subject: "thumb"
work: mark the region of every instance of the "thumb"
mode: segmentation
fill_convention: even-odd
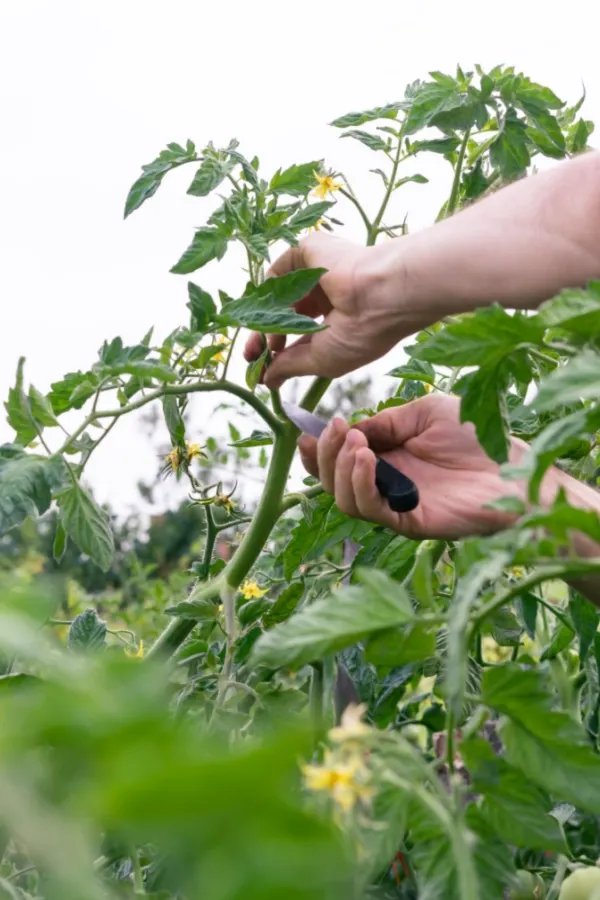
[[[265,373],[264,380],[265,385],[271,389],[278,389],[285,380],[297,376],[316,375],[311,336],[305,336],[285,350],[277,354]]]

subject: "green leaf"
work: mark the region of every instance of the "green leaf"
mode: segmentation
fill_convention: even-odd
[[[196,172],[194,178],[187,191],[188,194],[201,197],[206,196],[212,192],[227,176],[235,167],[235,163],[228,159],[218,159],[212,156],[207,156],[203,159],[199,168]]]
[[[305,196],[312,188],[316,187],[317,183],[314,173],[320,171],[321,165],[321,161],[319,160],[299,165],[293,165],[283,171],[279,169],[272,178],[268,189],[274,194],[287,194],[293,196]]]
[[[570,590],[569,613],[576,630],[579,643],[579,653],[580,663],[585,660],[594,641],[600,619],[600,611],[590,602],[584,598],[574,590]]]
[[[288,223],[289,228],[295,231],[299,231],[315,225],[322,217],[326,211],[335,204],[324,201],[307,205],[299,210]]]
[[[435,380],[435,370],[431,364],[412,357],[407,363],[390,370],[387,375],[391,377],[422,381],[429,384],[434,384]]]
[[[67,547],[68,537],[60,520],[58,520],[56,526],[56,530],[53,545],[53,558],[56,563],[60,563],[65,553]]]
[[[294,612],[304,593],[304,584],[301,582],[295,582],[287,586],[275,601],[274,601],[263,615],[263,625],[265,629],[269,629],[289,619]]]
[[[567,149],[572,153],[577,153],[583,150],[587,147],[589,137],[593,130],[588,122],[581,118],[570,132],[567,139]]]
[[[336,591],[334,596],[318,600],[292,617],[261,636],[254,649],[254,662],[271,668],[288,667],[297,669],[302,665],[353,644],[373,633],[414,620],[414,615],[409,597],[400,585],[381,572],[370,570],[361,575],[361,585],[349,587]]]
[[[51,494],[49,482],[50,459],[31,455],[24,455],[10,459],[0,459],[0,535],[4,534],[17,525],[21,524],[27,517],[41,515],[49,508],[51,501]]]
[[[457,90],[457,85],[448,83],[442,84],[435,82],[429,82],[421,85],[416,92],[406,118],[403,130],[404,135],[408,136],[431,124],[434,117],[441,112],[463,105],[464,98]]]
[[[222,343],[217,343],[201,348],[195,359],[190,362],[191,367],[197,369],[201,369],[205,368],[212,358],[221,352],[228,349],[229,345]]]
[[[530,119],[533,123],[535,127],[529,127],[526,132],[528,138],[543,154],[552,158],[561,159],[566,155],[566,147],[564,135],[555,117],[549,113],[545,112],[540,112],[530,116]]]
[[[459,138],[447,137],[447,138],[419,141],[415,141],[410,144],[410,153],[427,152],[431,152],[446,155],[458,149],[461,142]]]
[[[517,81],[517,85],[515,95],[526,110],[533,113],[542,112],[548,109],[560,109],[565,106],[564,100],[562,101],[548,88],[531,81],[528,77],[520,76]]]
[[[158,361],[152,360],[138,360],[136,361],[117,363],[105,367],[101,367],[100,370],[103,375],[110,375],[117,376],[127,374],[134,376],[141,379],[156,379],[163,382],[172,383],[176,381],[178,376],[174,370]]]
[[[544,677],[539,671],[521,668],[518,664],[506,664],[502,667],[485,669],[482,686],[483,702],[507,717],[499,729],[507,762],[519,769],[534,783],[546,790],[559,800],[566,801],[597,815],[600,811],[600,764],[583,727],[567,713],[554,707],[554,697],[548,690]]]
[[[388,146],[386,141],[379,136],[360,129],[351,129],[340,136],[343,138],[349,137],[359,141],[370,149],[376,151],[386,151]]]
[[[270,352],[267,346],[258,358],[250,362],[247,367],[245,378],[248,388],[253,392],[259,383],[265,366],[270,357]]]
[[[484,797],[480,812],[491,828],[509,845],[562,853],[566,852],[565,838],[557,821],[551,816],[552,802],[545,792],[525,778],[522,773],[508,764],[496,754],[488,742],[477,737],[461,742],[461,752],[473,781],[473,790]]]
[[[273,442],[273,438],[270,433],[257,430],[254,430],[250,436],[233,441],[229,446],[245,448],[250,448],[254,447],[271,445]]]
[[[415,182],[413,183],[423,184],[428,183],[429,179],[424,176],[420,174],[414,174],[416,175],[406,176],[399,179],[394,185],[394,190],[397,189],[407,183]]]
[[[399,110],[406,108],[407,104],[403,102],[397,102],[361,112],[355,112],[349,113],[336,119],[330,123],[333,127],[343,128],[360,125],[380,119],[395,119]]]
[[[172,169],[184,163],[194,161],[196,157],[194,144],[188,140],[186,148],[174,143],[168,145],[167,149],[162,151],[154,161],[142,167],[143,173],[134,184],[130,190],[126,200],[124,214],[125,218],[141,206],[144,202],[155,194],[159,187],[165,174]]]
[[[550,640],[542,649],[540,656],[540,661],[543,662],[547,660],[555,659],[557,655],[569,646],[573,640],[575,636],[574,630],[562,621],[558,621]]]
[[[587,337],[600,329],[600,281],[591,281],[586,289],[571,289],[565,290],[546,302],[540,307],[537,318],[548,328],[557,327],[581,336]]]
[[[55,415],[50,402],[47,397],[41,394],[32,384],[29,389],[29,408],[34,419],[43,426],[48,427],[58,426],[58,422]]]
[[[402,666],[427,659],[435,655],[436,637],[435,632],[428,626],[422,623],[417,623],[404,627],[382,632],[369,639],[365,648],[365,660],[377,666],[392,667]]]
[[[48,399],[55,414],[58,415],[71,409],[81,409],[85,402],[93,396],[97,389],[98,383],[97,375],[92,372],[79,372],[66,374],[62,381],[52,383]]]
[[[8,400],[4,405],[7,412],[7,423],[16,431],[15,443],[25,446],[31,442],[37,435],[35,424],[27,397],[24,390],[23,381],[23,371],[25,358],[21,357],[18,362],[15,387],[9,389]]]
[[[503,178],[509,180],[521,175],[529,166],[531,159],[527,144],[527,124],[517,117],[513,110],[508,109],[501,130],[497,138],[490,146],[490,159],[494,167],[498,168]]]
[[[535,640],[538,606],[538,599],[535,594],[525,591],[518,595],[515,601],[515,608],[518,618],[522,623],[529,637],[533,640]]]
[[[211,295],[198,286],[191,282],[188,282],[188,291],[189,301],[187,305],[191,312],[193,319],[193,329],[200,332],[204,331],[210,323],[214,320],[217,310],[215,303]]]
[[[435,333],[427,340],[407,348],[407,352],[414,359],[447,366],[489,366],[497,362],[517,348],[529,344],[538,345],[543,341],[544,325],[535,317],[526,317],[520,314],[510,315],[498,304],[478,309],[475,313],[463,316],[458,322],[449,325]]]
[[[176,264],[171,268],[171,272],[178,274],[188,274],[202,267],[214,259],[221,260],[225,254],[227,247],[227,237],[216,228],[204,227],[197,230],[192,242]]]
[[[99,507],[88,493],[77,483],[73,483],[69,488],[57,495],[56,499],[59,509],[60,519],[66,532],[83,553],[87,555],[104,571],[108,571],[112,563],[114,555],[114,542],[108,519],[105,512]]]
[[[539,411],[553,410],[558,406],[567,406],[585,400],[597,399],[600,395],[600,356],[590,349],[586,349],[570,360],[565,366],[561,366],[543,380],[540,386],[539,392],[533,403],[534,408]]]
[[[483,590],[498,581],[510,559],[510,554],[506,551],[499,550],[471,566],[466,575],[459,578],[454,597],[449,611],[445,684],[448,705],[457,718],[461,716],[468,671],[468,643],[470,635],[469,622],[471,612]]]
[[[98,617],[95,609],[87,609],[75,618],[70,627],[67,640],[67,645],[69,649],[81,652],[96,652],[105,648],[106,642],[107,624]]]
[[[268,279],[257,287],[253,287],[239,300],[232,301],[227,304],[218,318],[221,324],[242,326],[265,333],[288,333],[299,334],[315,332],[324,328],[308,316],[300,315],[289,307],[307,294],[318,282],[325,269],[307,269],[293,272],[281,277]]]
[[[470,373],[461,380],[460,384],[455,385],[456,392],[461,394],[460,423],[470,422],[474,424],[478,441],[491,459],[500,464],[507,462],[510,443],[509,417],[506,402],[506,391],[508,387],[508,379],[502,366],[483,366],[474,373]]]
[[[174,395],[166,395],[161,398],[163,413],[171,441],[172,446],[182,446],[185,441],[185,424],[180,411],[178,398]]]

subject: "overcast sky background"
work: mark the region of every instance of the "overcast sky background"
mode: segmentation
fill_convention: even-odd
[[[511,64],[573,103],[580,95],[583,81],[588,92],[584,115],[600,123],[600,73],[595,22],[597,3],[575,0],[555,14],[543,0],[502,3],[384,0],[350,4],[345,0],[310,0],[294,5],[275,0],[213,4],[202,0],[106,0],[103,4],[71,0],[0,0],[0,250],[0,397],[6,398],[19,355],[27,356],[26,378],[44,392],[66,372],[90,366],[103,339],[120,334],[125,342],[137,342],[152,323],[159,338],[186,321],[186,278],[168,272],[216,202],[185,196],[194,169],[185,167],[167,177],[158,195],[124,223],[123,201],[139,170],[169,142],[223,143],[236,136],[246,156],[259,155],[263,173],[269,175],[279,166],[324,157],[330,166],[344,171],[369,208],[378,201],[380,181],[367,170],[374,163],[369,151],[326,126],[335,116],[401,98],[406,84],[433,69]],[[97,497],[124,513],[139,503],[136,480],[153,478],[157,455],[139,422],[122,420],[104,443],[87,471]],[[396,222],[406,215],[413,231],[430,223],[447,194],[451,175],[448,164],[437,160],[407,167],[406,175],[420,170],[434,179],[428,186],[410,185],[394,197]],[[234,257],[191,276],[209,290],[235,291],[245,280]],[[210,402],[198,395],[194,400],[191,437],[198,441],[215,431]],[[338,208],[346,236],[362,240],[359,224],[350,209]],[[378,379],[401,355],[400,348],[374,368]],[[1,421],[0,442],[13,434]],[[243,378],[241,362],[231,372]]]

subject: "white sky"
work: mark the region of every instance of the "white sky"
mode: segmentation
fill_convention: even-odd
[[[197,0],[106,0],[102,4],[75,0],[0,0],[0,182],[0,396],[5,399],[20,354],[27,355],[26,377],[42,391],[65,373],[91,364],[103,339],[121,334],[125,342],[137,342],[152,323],[161,337],[186,320],[186,278],[168,272],[215,203],[184,195],[194,169],[185,167],[167,178],[157,196],[124,223],[121,215],[125,196],[141,167],[170,141],[224,142],[235,135],[247,156],[259,155],[264,174],[284,165],[324,157],[329,165],[344,171],[367,204],[378,197],[380,180],[366,172],[374,163],[369,151],[326,126],[337,115],[401,98],[405,84],[435,68],[453,73],[458,62],[464,67],[511,64],[571,102],[579,97],[582,80],[587,88],[586,116],[600,123],[600,70],[597,64],[596,2],[574,0],[556,16],[542,0],[508,1],[493,8],[481,2],[376,0],[351,4],[344,0],[309,0],[292,6],[277,0],[231,0],[226,5]],[[122,421],[107,439],[88,469],[97,496],[124,512],[137,501],[136,481],[154,474],[157,456],[139,425]],[[406,214],[413,230],[430,222],[447,193],[451,169],[436,160],[418,167],[436,180],[427,186],[410,185],[395,198],[398,221]],[[211,291],[219,287],[233,291],[244,282],[233,259],[190,276]],[[202,440],[211,407],[196,397],[193,438]],[[347,236],[360,239],[360,229],[350,210],[339,210]],[[12,430],[0,423],[0,441],[10,439]],[[389,368],[389,359],[376,367],[378,373]]]

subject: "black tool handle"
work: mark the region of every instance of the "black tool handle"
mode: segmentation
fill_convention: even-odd
[[[396,512],[408,512],[414,510],[419,502],[418,489],[413,481],[383,459],[377,457],[375,478],[377,488],[381,495],[386,498],[391,509]]]

